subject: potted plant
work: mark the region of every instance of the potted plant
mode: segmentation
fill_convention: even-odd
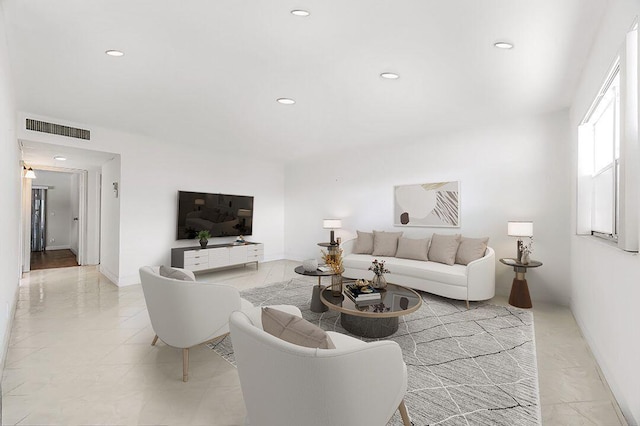
[[[199,239],[200,244],[203,249],[207,247],[208,243],[208,238],[212,238],[209,230],[200,230],[202,231],[198,231],[195,237],[195,238]]]

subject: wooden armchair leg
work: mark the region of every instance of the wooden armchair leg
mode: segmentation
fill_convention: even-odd
[[[470,308],[469,300],[466,300],[466,305],[468,311]]]
[[[412,426],[412,424],[409,417],[407,409],[405,405],[404,400],[402,400],[399,405],[398,409],[399,409],[400,413],[403,423],[404,426]]]
[[[151,344],[153,346],[155,345],[158,339],[158,335],[155,335],[155,336]]]
[[[188,380],[189,357],[189,349],[184,347],[183,352],[183,382],[187,382]]]

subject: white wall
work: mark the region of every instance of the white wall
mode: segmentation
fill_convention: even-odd
[[[77,259],[79,248],[79,220],[74,220],[74,219],[79,219],[79,207],[80,179],[83,177],[78,173],[70,174],[70,187],[69,191],[70,203],[70,212],[71,216],[69,236],[69,243],[71,251],[75,254]]]
[[[111,207],[103,205],[101,255],[101,266],[107,276],[119,285],[139,283],[138,267],[152,264],[170,264],[170,248],[197,245],[194,240],[176,240],[177,204],[177,191],[182,190],[254,196],[255,209],[253,234],[248,240],[265,243],[265,260],[280,259],[284,253],[284,172],[281,164],[223,154],[225,141],[219,141],[213,136],[201,149],[193,148],[187,151],[181,143],[170,144],[145,137],[52,118],[28,114],[29,117],[79,127],[91,129],[91,141],[81,141],[25,130],[22,125],[18,129],[18,138],[120,154],[119,175],[103,168],[102,186],[104,194],[113,194],[112,181],[118,181],[120,186],[120,207],[119,242],[103,240],[116,237],[105,233],[105,219],[114,229],[116,225],[104,217],[104,212]],[[25,113],[19,113],[18,124],[24,123]],[[222,238],[211,242],[230,241],[234,238]],[[102,202],[114,200],[103,196]]]
[[[69,173],[39,170],[35,170],[37,178],[32,181],[32,186],[48,186],[45,204],[46,216],[46,238],[45,245],[47,250],[68,249],[71,247],[72,212],[71,205],[72,175]]]
[[[121,245],[121,201],[120,194],[116,195],[112,188],[112,182],[120,182],[121,164],[120,157],[116,156],[102,166],[102,177],[103,181],[101,195],[101,208],[100,271],[112,281],[117,284],[119,283],[120,269]]]
[[[534,304],[541,299],[567,305],[569,292],[569,269],[567,259],[569,248],[569,233],[570,177],[566,165],[569,158],[568,113],[564,111],[540,117],[515,121],[407,143],[395,142],[392,146],[347,152],[338,152],[297,162],[286,167],[286,232],[285,243],[288,258],[301,259],[320,256],[315,242],[328,241],[330,231],[322,229],[322,218],[342,218],[343,229],[336,232],[336,236],[355,236],[355,230],[403,230],[406,236],[415,237],[441,233],[459,233],[471,237],[489,236],[498,258],[516,256],[516,240],[506,235],[508,219],[533,219],[535,242],[533,258],[543,261],[545,266],[528,271],[527,277]],[[393,185],[446,181],[459,180],[461,184],[461,225],[460,229],[393,227]],[[508,295],[513,277],[512,268],[496,263],[497,292]]]
[[[101,170],[88,170],[87,177],[87,195],[86,228],[87,242],[85,246],[84,260],[84,264],[89,265],[95,265],[100,263],[100,225],[101,195],[100,181],[101,179]]]
[[[2,347],[0,366],[4,366],[5,351],[8,346],[9,335],[21,272],[21,259],[20,254],[22,250],[20,226],[21,196],[21,182],[22,168],[20,164],[20,156],[16,136],[16,124],[15,104],[9,66],[9,60],[5,32],[1,29],[0,34],[0,195],[2,202],[2,207],[0,211],[0,235],[2,235],[2,244],[0,244],[0,269],[3,273],[0,282],[0,340]],[[0,24],[4,24],[4,12],[0,2]]]
[[[640,257],[623,251],[589,237],[575,236],[576,223],[575,202],[572,205],[571,244],[571,289],[570,302],[573,313],[629,423],[638,425],[640,421],[640,335],[638,329],[640,322],[640,310],[637,306],[640,295]],[[640,2],[633,0],[611,0],[580,82],[571,110],[572,152],[571,165],[573,182],[571,199],[575,200],[577,165],[577,127],[597,93],[634,19],[640,12]],[[640,168],[640,163],[637,158],[631,167]]]

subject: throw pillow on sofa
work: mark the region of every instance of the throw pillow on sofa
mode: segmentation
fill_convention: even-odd
[[[264,331],[276,337],[296,345],[312,348],[329,349],[335,349],[335,346],[326,332],[317,326],[302,318],[273,308],[265,307],[262,310],[262,323]]]
[[[453,265],[455,263],[456,255],[461,239],[461,234],[449,235],[432,234],[431,243],[428,254],[428,259],[431,261],[437,262],[449,265]]]
[[[458,248],[455,260],[455,263],[465,265],[484,256],[487,248],[489,238],[467,238],[463,237]]]
[[[162,265],[161,265],[159,269],[159,275],[169,278],[178,280],[187,281],[194,281],[191,276],[178,269],[176,269]]]
[[[354,244],[353,253],[356,254],[372,254],[373,251],[374,239],[373,233],[369,233],[365,232],[357,231],[357,238]]]
[[[398,241],[398,246],[397,251],[395,257],[400,258],[412,259],[416,260],[427,261],[428,257],[429,238],[421,239],[412,239],[401,237]]]
[[[391,257],[395,256],[397,251],[399,238],[403,235],[403,232],[385,232],[373,231],[374,240],[372,256],[387,256]]]

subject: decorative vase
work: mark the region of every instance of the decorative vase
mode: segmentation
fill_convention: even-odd
[[[387,287],[387,282],[383,274],[377,275],[376,273],[373,278],[372,283],[372,287],[379,290],[384,289]]]
[[[343,278],[341,274],[336,274],[331,276],[331,284],[330,288],[331,290],[332,296],[337,297],[341,295],[342,294],[343,286]]]
[[[529,264],[530,260],[530,254],[526,251],[522,253],[521,262],[523,265]]]
[[[303,261],[303,269],[307,272],[312,272],[316,271],[318,267],[318,263],[317,259],[308,259]]]
[[[205,249],[206,248],[208,244],[208,240],[205,238],[201,238],[199,241],[201,248]]]

